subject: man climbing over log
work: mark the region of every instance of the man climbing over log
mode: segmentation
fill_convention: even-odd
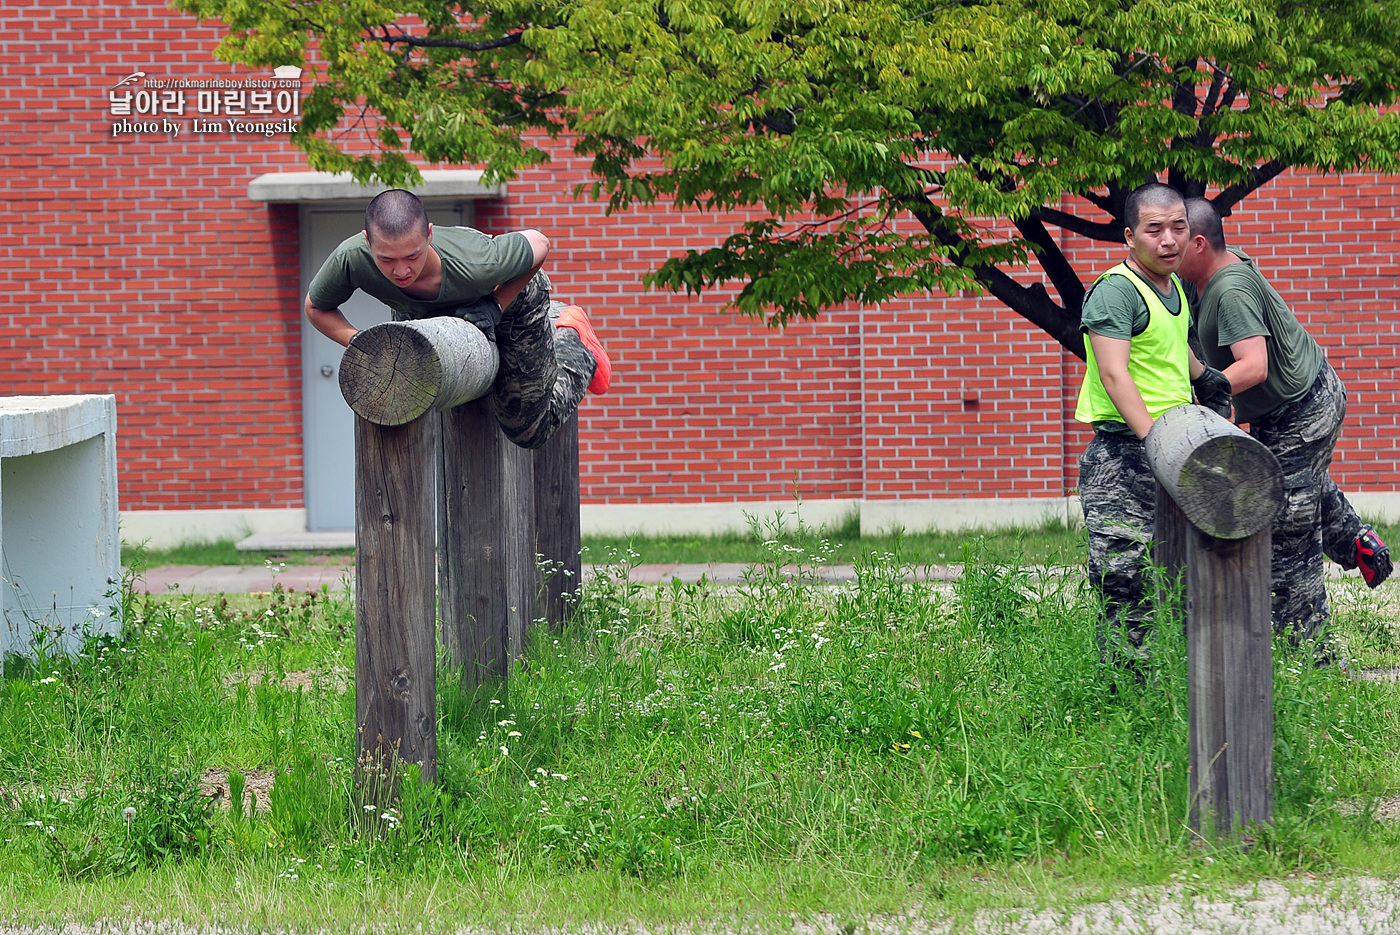
[[[1328,474],[1346,408],[1346,391],[1317,342],[1302,327],[1277,291],[1267,282],[1252,259],[1239,250],[1227,248],[1221,219],[1214,206],[1202,197],[1186,200],[1189,233],[1179,274],[1196,288],[1194,329],[1206,362],[1222,370],[1232,395],[1235,418],[1278,457],[1285,479],[1285,504],[1275,523],[1272,536],[1273,627],[1295,642],[1322,637],[1329,614],[1323,574],[1323,553],[1345,569],[1358,568],[1369,587],[1375,588],[1391,574],[1392,564],[1388,548],[1369,524],[1364,524]],[[1324,643],[1318,650],[1321,662],[1332,656]]]
[[[419,198],[406,190],[389,190],[375,197],[367,207],[365,230],[340,243],[311,282],[303,310],[317,331],[346,347],[358,331],[338,308],[358,289],[388,305],[397,321],[446,316],[461,318],[477,326],[496,344],[500,364],[492,389],[495,416],[507,438],[528,450],[541,447],[573,415],[586,391],[603,394],[610,384],[611,364],[583,309],[550,302],[550,282],[541,269],[551,248],[547,236],[536,230],[524,230],[493,237],[466,227],[433,227]]]
[[[1218,406],[1223,377],[1197,360],[1188,347],[1189,307],[1181,281],[1175,275],[1189,236],[1183,196],[1166,185],[1151,182],[1130,193],[1124,212],[1127,259],[1097,278],[1083,304],[1081,327],[1086,333],[1087,370],[1075,411],[1076,420],[1094,425],[1095,434],[1079,461],[1079,488],[1089,540],[1089,580],[1102,595],[1104,605],[1098,628],[1099,650],[1104,661],[1133,670],[1141,679],[1141,666],[1151,658],[1147,642],[1151,604],[1145,571],[1146,553],[1153,536],[1156,487],[1142,443],[1157,416],[1177,405],[1193,402],[1193,386],[1202,397]]]

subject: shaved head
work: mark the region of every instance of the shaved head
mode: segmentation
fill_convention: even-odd
[[[1213,252],[1220,253],[1226,249],[1226,244],[1221,217],[1212,203],[1205,198],[1190,198],[1185,201],[1191,237],[1203,236]]]
[[[425,208],[420,199],[408,190],[392,189],[379,194],[371,201],[366,211],[366,234],[372,242],[375,238],[393,240],[412,233],[419,233],[426,237],[429,232],[429,225]]]
[[[1146,207],[1167,209],[1183,203],[1183,196],[1175,189],[1159,182],[1150,182],[1139,187],[1132,192],[1125,201],[1123,221],[1128,229],[1136,231],[1140,221],[1141,210]]]

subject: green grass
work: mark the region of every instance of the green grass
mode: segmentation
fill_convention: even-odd
[[[584,562],[605,564],[613,554],[635,553],[638,564],[755,563],[764,559],[764,543],[776,537],[790,545],[812,550],[824,544],[833,563],[852,564],[871,554],[890,552],[896,545],[896,536],[860,537],[858,522],[848,522],[834,529],[818,528],[786,533],[776,532],[772,520],[755,521],[751,530],[712,536],[590,536],[583,538]],[[902,557],[914,567],[960,562],[962,545],[970,539],[984,538],[992,555],[1016,555],[1030,564],[1082,564],[1088,546],[1084,528],[1051,522],[1036,527],[913,533],[898,537]],[[233,539],[219,542],[190,544],[167,550],[144,550],[144,561],[150,568],[165,565],[260,565],[270,561],[292,564],[353,560],[353,549],[314,551],[237,551]],[[124,546],[123,560],[130,564],[138,550]]]
[[[852,587],[823,587],[777,570],[793,558],[827,559],[780,540],[740,588],[635,585],[614,565],[590,583],[568,628],[537,632],[513,684],[462,693],[445,669],[439,683],[438,784],[408,782],[394,811],[365,813],[354,789],[353,607],[344,593],[227,598],[122,595],[127,624],[120,640],[93,640],[79,659],[8,660],[0,694],[0,902],[15,920],[90,918],[134,907],[143,915],[295,929],[380,922],[445,931],[479,920],[506,925],[788,918],[823,911],[848,920],[915,907],[928,914],[1080,898],[1199,876],[1205,887],[1302,871],[1394,873],[1400,866],[1400,832],[1330,807],[1342,797],[1365,804],[1398,789],[1396,687],[1311,668],[1297,652],[1276,648],[1277,823],[1250,853],[1192,845],[1188,815],[1184,651],[1175,625],[1160,628],[1156,671],[1144,687],[1097,663],[1090,603],[1077,576],[1033,576],[1014,555],[968,553],[967,572],[952,588],[908,579],[899,553],[868,554]],[[1376,592],[1340,583],[1338,631],[1356,658],[1376,661],[1395,651]],[[197,784],[214,767],[246,779],[275,774],[270,810],[247,815],[209,807]]]
[[[139,561],[147,567],[158,567],[168,565],[261,565],[270,561],[285,562],[289,564],[303,564],[353,560],[354,549],[332,549],[313,551],[284,550],[280,551],[241,551],[236,548],[236,540],[230,539],[211,542],[188,543],[169,549],[152,549],[122,543],[122,565],[129,565]]]

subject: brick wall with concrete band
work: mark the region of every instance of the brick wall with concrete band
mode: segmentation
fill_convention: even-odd
[[[0,346],[14,393],[114,393],[124,415],[119,447],[124,527],[151,538],[190,529],[278,529],[304,515],[298,205],[250,199],[249,185],[263,176],[310,171],[284,137],[113,138],[107,111],[110,87],[134,70],[208,77],[245,75],[212,59],[218,32],[150,0],[85,4],[38,0],[0,9],[0,22],[12,37],[0,90],[12,123],[0,146],[0,235],[15,262],[2,272],[10,312],[0,324]],[[860,501],[863,522],[882,511],[942,517],[959,508],[935,503],[1056,503],[1074,495],[1076,457],[1088,435],[1068,415],[1083,366],[1033,327],[993,301],[968,296],[926,296],[830,313],[780,332],[722,311],[725,291],[697,299],[643,290],[638,277],[677,251],[716,244],[744,218],[724,215],[680,215],[657,206],[608,216],[603,206],[571,197],[587,166],[560,143],[552,165],[528,171],[476,205],[475,224],[491,233],[534,225],[554,239],[550,270],[559,294],[586,306],[615,360],[614,390],[585,402],[581,415],[583,503],[618,518],[639,505],[670,523],[703,504],[789,504],[796,488],[804,503]],[[1400,179],[1353,173],[1328,177],[1290,171],[1249,198],[1226,223],[1232,240],[1252,253],[1320,341],[1351,391],[1350,410],[1334,474],[1349,493],[1385,498],[1399,490],[1400,324],[1396,253]],[[1063,242],[1086,279],[1120,254],[1069,235]]]

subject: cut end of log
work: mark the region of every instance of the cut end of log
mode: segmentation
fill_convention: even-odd
[[[442,379],[443,368],[430,340],[417,330],[400,323],[391,322],[362,330],[355,335],[342,358],[339,380],[342,394],[352,409],[363,418],[378,425],[403,425],[421,416],[432,408]]]
[[[1154,474],[1195,528],[1218,539],[1244,539],[1271,525],[1283,500],[1283,478],[1276,458],[1267,447],[1215,413],[1196,405],[1181,405],[1165,412],[1157,419],[1146,440],[1146,454]]]
[[[341,361],[340,382],[342,393],[353,410],[366,421],[385,426],[403,425],[434,409],[447,409],[484,396],[492,386],[500,362],[496,348],[476,326],[451,316],[385,323],[357,332]]]
[[[1276,459],[1264,445],[1247,436],[1226,435],[1210,439],[1195,449],[1182,465],[1178,480],[1178,501],[1191,522],[1204,532],[1221,539],[1244,539],[1271,525],[1283,500],[1282,478]]]

